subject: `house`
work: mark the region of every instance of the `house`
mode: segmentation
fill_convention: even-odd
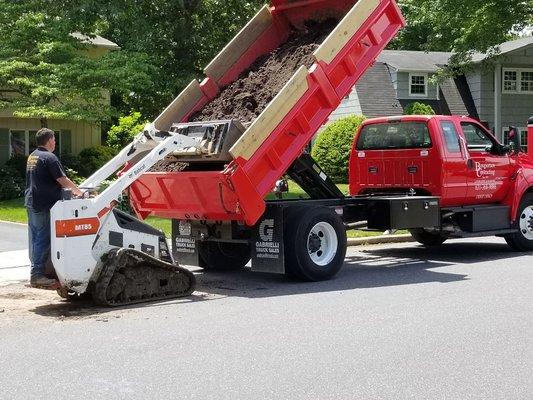
[[[35,149],[35,134],[41,127],[41,122],[39,118],[19,118],[13,116],[13,111],[9,109],[0,109],[0,166],[12,156],[19,155],[26,156]],[[48,127],[56,132],[56,151],[60,154],[78,154],[82,149],[101,144],[101,128],[99,124],[74,120],[59,120],[49,119],[47,123]],[[71,35],[93,45],[87,50],[90,57],[97,58],[110,51],[119,49],[118,45],[104,38],[98,36],[89,38],[77,33]],[[110,101],[109,94],[106,94],[106,101]]]
[[[474,55],[472,70],[465,74],[437,84],[430,80],[443,66],[447,65],[453,53],[441,52],[431,52],[384,50],[370,69],[364,74],[351,93],[344,99],[339,107],[330,118],[330,122],[352,114],[362,114],[368,117],[373,117],[402,114],[405,108],[412,102],[419,102],[431,105],[437,114],[469,115],[478,119],[501,139],[510,125],[520,127],[525,141],[526,123],[529,117],[533,116],[533,37],[527,37],[503,43],[499,46],[501,54],[495,63],[482,63],[488,55],[478,53]]]

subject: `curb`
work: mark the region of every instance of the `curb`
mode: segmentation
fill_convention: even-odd
[[[348,246],[357,246],[378,244],[395,243],[413,242],[414,240],[410,234],[402,234],[400,235],[386,235],[372,236],[361,238],[348,238],[347,241]]]
[[[14,222],[10,221],[0,220],[0,223],[3,223],[16,225],[23,226],[27,226],[27,223],[22,223]]]
[[[398,243],[413,242],[414,240],[410,234],[403,234],[399,235],[387,235],[371,236],[360,238],[347,238],[347,246],[353,246],[372,245],[377,244]],[[0,220],[1,224],[2,223],[12,224],[22,226],[27,226],[27,224]]]

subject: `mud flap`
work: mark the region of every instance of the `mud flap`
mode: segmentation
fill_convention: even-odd
[[[174,258],[179,265],[188,265],[199,266],[199,256],[197,239],[192,233],[192,225],[190,221],[172,219],[172,253]]]
[[[259,221],[254,225],[251,244],[252,254],[252,271],[285,274],[283,235],[283,220],[284,208],[280,205],[268,204],[265,212]]]

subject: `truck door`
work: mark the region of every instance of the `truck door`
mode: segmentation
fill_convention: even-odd
[[[458,206],[463,205],[467,194],[467,177],[465,173],[467,166],[468,154],[462,154],[467,152],[461,148],[460,138],[455,123],[451,120],[440,120],[440,131],[443,144],[442,149],[443,156],[442,163],[442,192],[441,206]]]
[[[506,194],[509,188],[509,178],[512,172],[509,156],[506,154],[499,154],[500,147],[496,139],[489,134],[480,126],[472,122],[461,122],[462,131],[470,157],[468,162],[467,177],[467,184],[468,186],[466,204],[493,203],[502,201]]]

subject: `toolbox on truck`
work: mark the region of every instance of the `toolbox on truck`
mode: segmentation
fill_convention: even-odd
[[[218,95],[221,89],[237,79],[257,58],[272,51],[286,41],[292,28],[307,21],[336,17],[340,22],[313,54],[315,63],[309,68],[302,65],[262,112],[246,129],[229,151],[232,160],[218,170],[203,171],[163,172],[148,172],[132,185],[130,192],[132,203],[139,216],[144,217],[150,214],[169,218],[207,220],[238,220],[252,226],[265,211],[264,197],[272,190],[276,181],[283,175],[345,96],[404,24],[400,11],[394,0],[309,0],[305,1],[272,1],[273,7],[263,7],[256,15],[205,69],[206,78],[201,82],[193,80],[154,122],[156,129],[169,131],[173,124],[188,121],[190,117]]]
[[[397,229],[426,228],[440,228],[440,213],[439,198],[430,196],[417,196],[381,197],[375,198],[369,198],[367,207],[368,229],[379,230]]]

